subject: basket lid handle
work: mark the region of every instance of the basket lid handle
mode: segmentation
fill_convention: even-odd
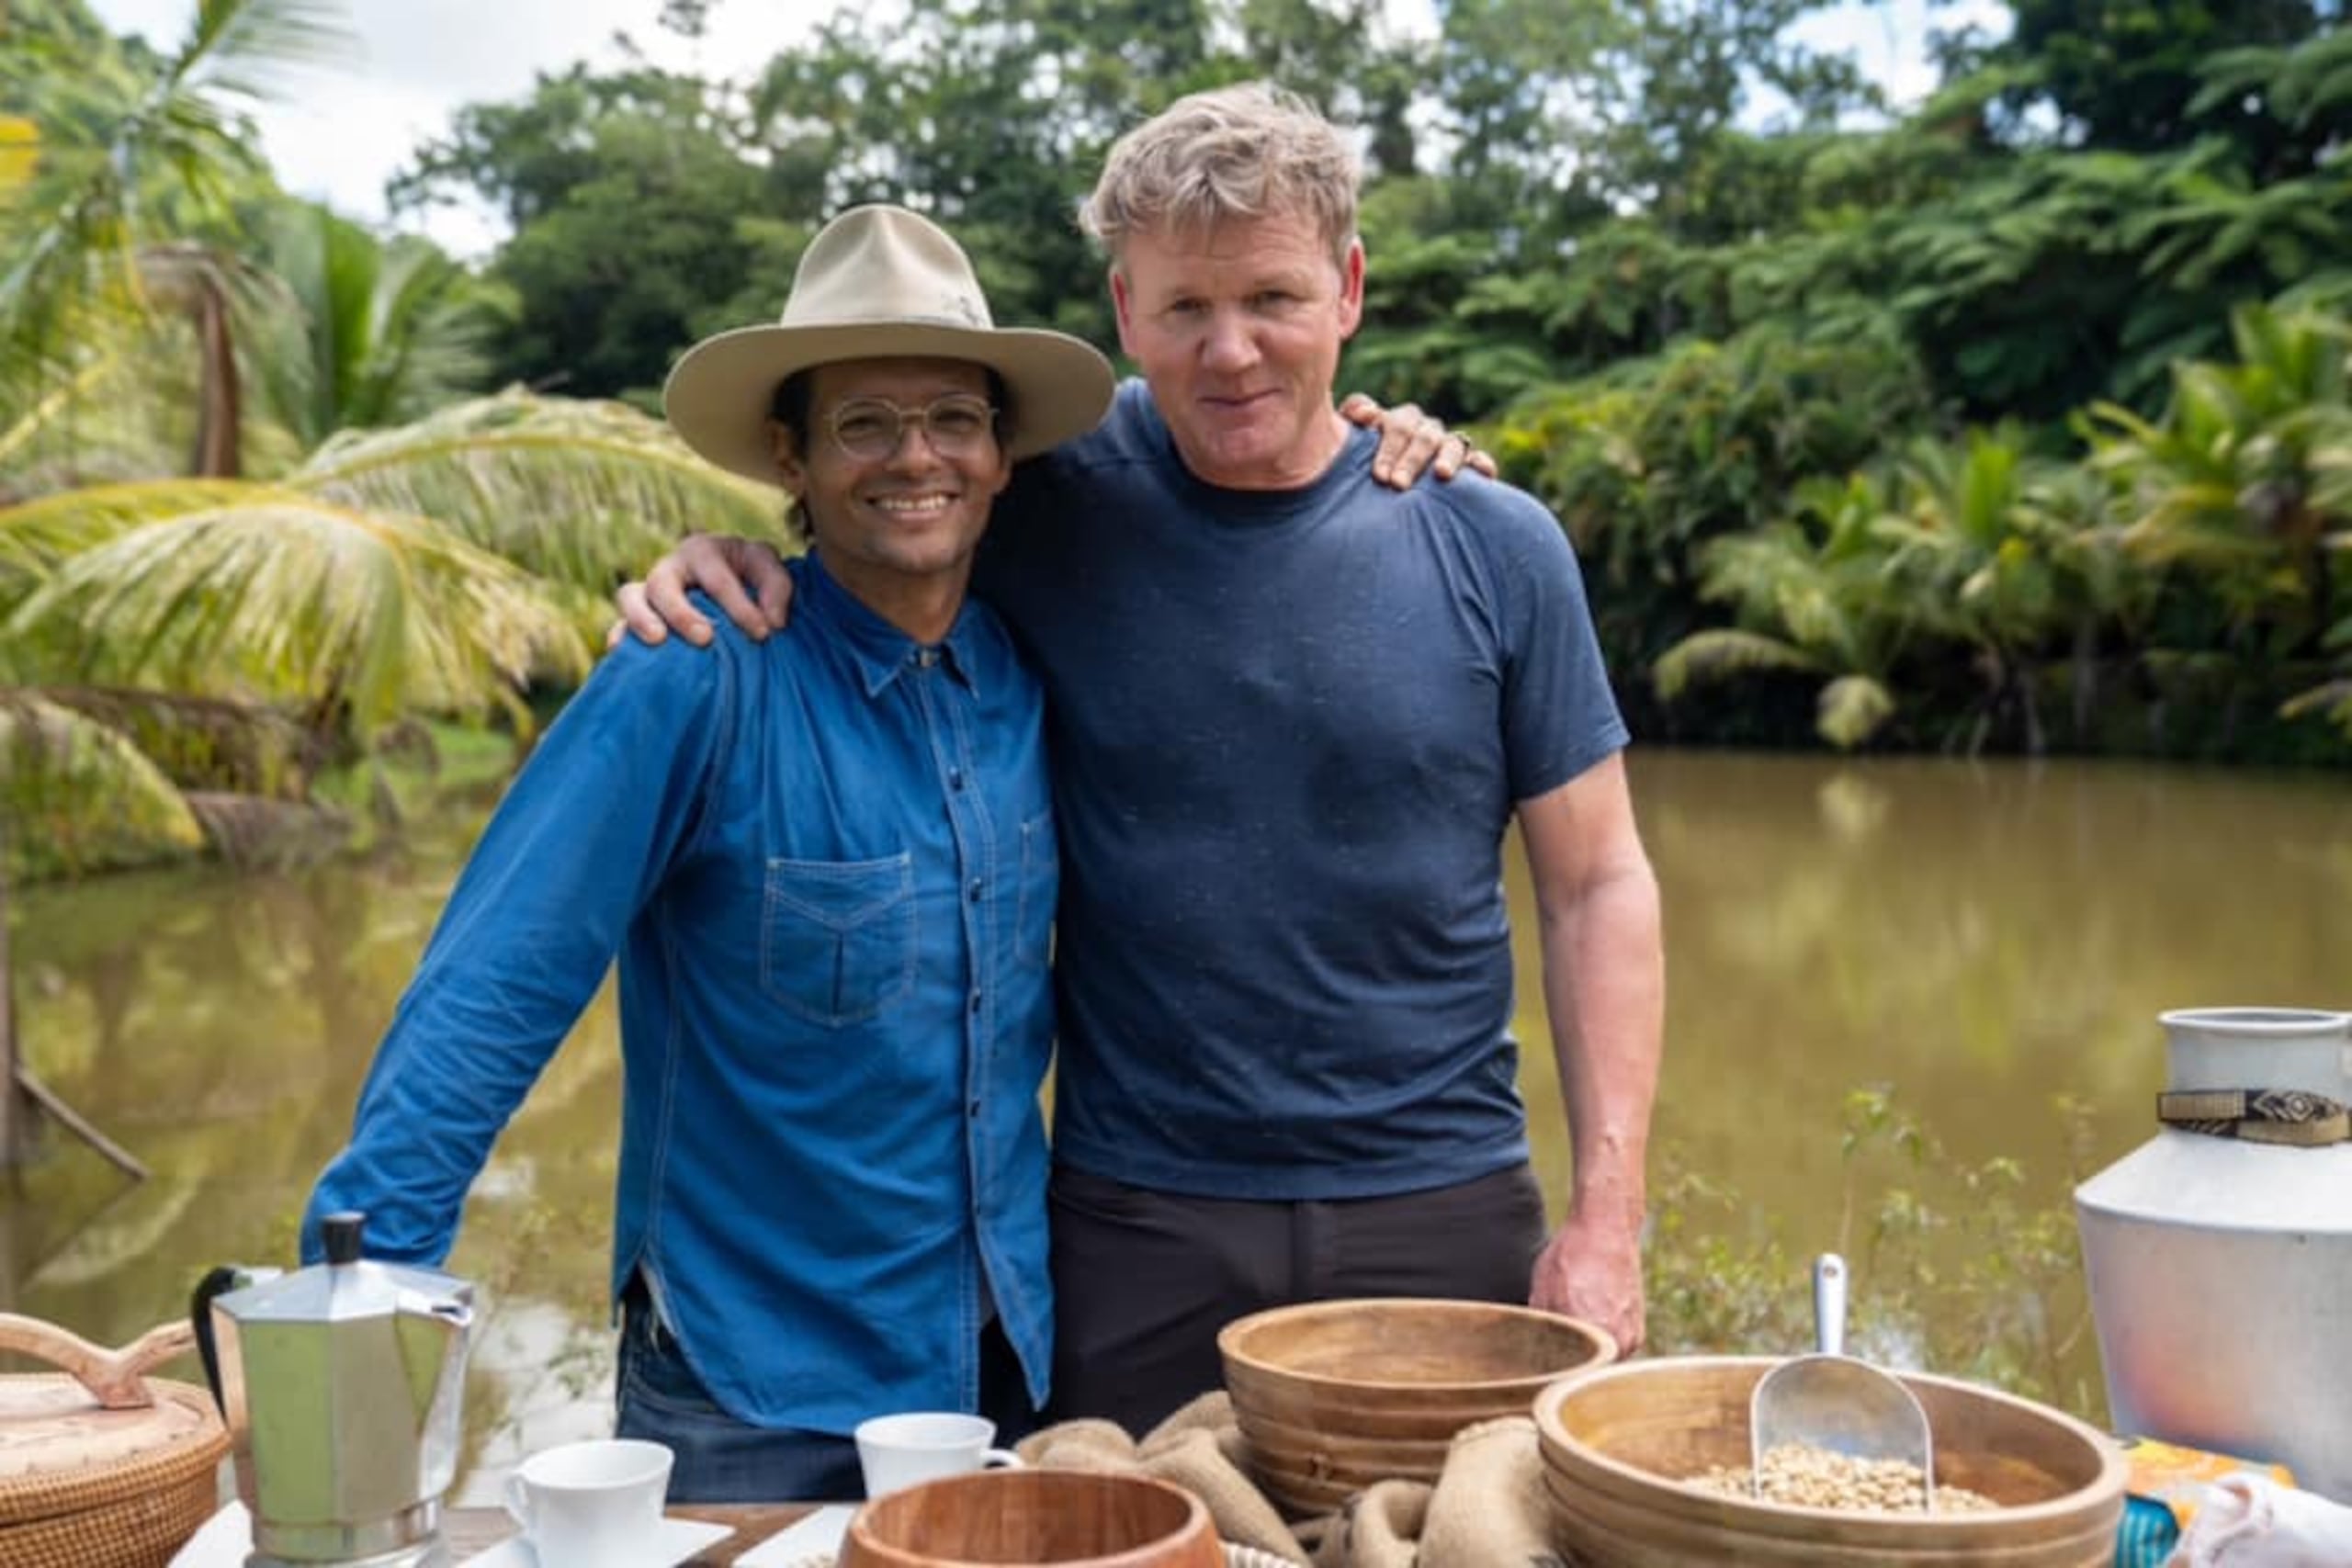
[[[0,1313],[0,1350],[28,1355],[50,1362],[74,1377],[105,1409],[134,1409],[151,1406],[154,1401],[142,1374],[195,1348],[193,1325],[184,1318],[158,1325],[122,1348],[110,1350],[96,1345],[62,1327],[28,1316]]]

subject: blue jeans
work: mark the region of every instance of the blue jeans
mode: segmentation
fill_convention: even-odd
[[[667,1499],[673,1504],[842,1500],[861,1499],[864,1492],[854,1445],[849,1437],[808,1431],[759,1427],[730,1416],[712,1400],[672,1335],[662,1328],[640,1287],[632,1287],[626,1299],[618,1359],[616,1436],[662,1442],[675,1454]]]
[[[662,1327],[643,1282],[633,1280],[623,1297],[623,1327],[618,1353],[616,1436],[661,1442],[673,1450],[674,1461],[667,1499],[673,1504],[860,1500],[865,1495],[854,1438],[836,1434],[756,1427],[730,1415],[714,1401],[671,1334]],[[996,1442],[1009,1446],[1034,1430],[1038,1418],[1029,1404],[1019,1363],[999,1323],[991,1321],[980,1334],[980,1412],[997,1424]]]

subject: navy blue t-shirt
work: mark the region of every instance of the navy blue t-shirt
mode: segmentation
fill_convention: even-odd
[[[1056,944],[1060,1039],[1055,1135],[1057,1156],[1091,1172],[1159,1190],[1220,1198],[1322,1199],[1382,1195],[1474,1179],[1526,1157],[1499,846],[1515,802],[1549,792],[1622,748],[1628,738],[1607,684],[1572,550],[1553,516],[1525,493],[1471,475],[1396,492],[1370,477],[1371,433],[1358,430],[1323,479],[1295,492],[1225,491],[1191,476],[1140,383],[1127,383],[1102,428],[1022,468],[997,509],[974,585],[1012,627],[1043,677],[1064,876]]]

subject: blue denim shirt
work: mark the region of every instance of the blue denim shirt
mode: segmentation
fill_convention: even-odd
[[[464,1197],[499,1134],[618,954],[625,1084],[613,1267],[615,1291],[641,1265],[687,1359],[725,1409],[757,1425],[838,1433],[883,1410],[973,1407],[978,1394],[976,1341],[990,1299],[1040,1400],[1050,1363],[1051,1298],[1046,1257],[1046,1145],[1037,1096],[1050,1050],[1049,936],[1057,871],[1037,685],[991,613],[969,603],[942,645],[921,647],[855,602],[811,558],[797,561],[791,628],[756,644],[722,626],[714,656],[679,642],[616,649],[553,725],[498,808],[457,886],[362,1089],[352,1144],[324,1171],[304,1220],[303,1255],[316,1258],[322,1213],[364,1208],[371,1257],[437,1264],[449,1250]]]

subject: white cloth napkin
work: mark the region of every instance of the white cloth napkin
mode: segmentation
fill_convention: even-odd
[[[852,1505],[826,1505],[738,1557],[738,1568],[800,1568],[808,1563],[832,1564],[855,1507]]]
[[[242,1568],[252,1549],[250,1516],[242,1502],[232,1500],[204,1523],[172,1559],[168,1568]]]
[[[2211,1485],[2166,1568],[2342,1568],[2352,1563],[2352,1509],[2305,1491],[2283,1486],[2267,1474],[2242,1471]]]

